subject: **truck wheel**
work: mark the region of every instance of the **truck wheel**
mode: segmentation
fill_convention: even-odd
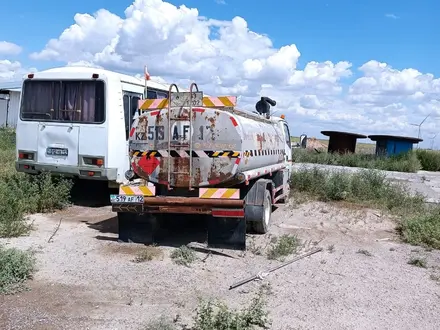
[[[264,199],[261,217],[261,221],[253,223],[253,228],[257,234],[264,234],[268,232],[271,218],[272,210],[272,202],[269,190],[266,189],[264,193]]]

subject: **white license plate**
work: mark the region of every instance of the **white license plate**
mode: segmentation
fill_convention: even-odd
[[[143,204],[144,202],[144,196],[140,195],[111,195],[110,197],[111,203],[124,203]]]
[[[64,148],[61,148],[49,147],[46,150],[46,154],[52,156],[68,156],[68,149]]]

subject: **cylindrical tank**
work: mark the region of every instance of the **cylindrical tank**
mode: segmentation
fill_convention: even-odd
[[[151,182],[161,184],[169,184],[174,187],[188,187],[191,181],[191,187],[197,187],[215,185],[231,180],[240,172],[280,163],[284,161],[286,141],[281,119],[265,119],[261,115],[234,110],[225,110],[213,108],[192,108],[192,124],[189,119],[189,109],[172,110],[168,116],[168,109],[150,111],[142,115],[134,121],[130,134],[130,151],[132,155],[131,161],[134,172],[139,176]],[[172,141],[169,149],[168,140]]]

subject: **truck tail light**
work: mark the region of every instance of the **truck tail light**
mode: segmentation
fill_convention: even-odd
[[[34,160],[34,155],[33,153],[23,152],[19,152],[18,157],[19,159],[26,160]]]

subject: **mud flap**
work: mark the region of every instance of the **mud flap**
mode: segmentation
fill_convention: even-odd
[[[216,217],[208,216],[208,247],[224,249],[246,250],[246,220],[243,218],[228,218]]]
[[[122,212],[118,212],[118,241],[120,242],[137,243],[149,245],[154,243],[154,236],[156,229],[156,221],[155,217],[150,214],[140,215],[134,213]]]

